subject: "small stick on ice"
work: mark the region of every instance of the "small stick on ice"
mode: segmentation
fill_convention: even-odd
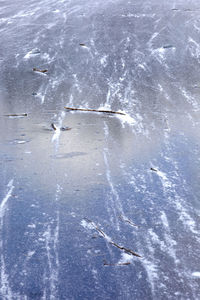
[[[125,113],[116,111],[108,110],[94,109],[78,108],[68,107],[64,107],[65,109],[75,111],[80,111],[91,112],[104,113],[115,114],[126,115]]]
[[[124,266],[132,264],[130,262],[120,263],[114,264],[116,263],[108,263],[104,260],[103,262],[104,266]]]
[[[3,116],[12,117],[24,117],[28,115],[27,113],[24,113],[20,114],[7,114]]]
[[[51,123],[51,126],[53,130],[61,129],[59,130],[63,131],[67,131],[72,129],[69,127],[59,127],[61,128],[55,127],[57,126],[53,123]]]
[[[84,219],[93,225],[94,228],[104,237],[106,237],[105,233],[100,229],[98,228],[94,222],[85,217]]]
[[[56,125],[55,127],[54,123],[51,123],[51,126],[53,130],[57,130]]]
[[[123,250],[127,253],[129,253],[133,255],[134,256],[140,257],[141,259],[141,256],[130,249],[127,248],[119,245],[114,242],[111,241],[110,243],[121,250]]]
[[[37,68],[33,68],[33,71],[38,72],[45,73],[49,71],[47,69],[41,70]]]
[[[116,247],[121,250],[125,251],[125,252],[133,255],[134,256],[142,258],[141,257],[141,256],[132,250],[123,246],[121,246],[114,242],[109,238],[108,237],[95,223],[87,218],[83,218],[87,221],[93,225],[94,229],[100,233],[110,244]]]
[[[151,166],[150,170],[155,172],[159,171],[158,170],[152,167]]]

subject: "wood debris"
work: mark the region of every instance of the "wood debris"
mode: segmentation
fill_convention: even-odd
[[[51,126],[53,130],[57,130],[57,128],[54,123],[51,123]]]
[[[61,127],[60,130],[63,131],[67,131],[73,129],[69,127]]]
[[[108,263],[104,260],[103,262],[104,266],[124,266],[132,264],[130,262],[118,263]]]
[[[155,172],[159,171],[158,170],[152,167],[151,166],[150,170]]]
[[[94,109],[78,108],[68,107],[64,107],[65,109],[75,111],[80,111],[91,112],[104,113],[115,114],[126,115],[125,113],[116,111],[108,110]]]
[[[87,46],[83,43],[78,44],[83,47],[85,46]]]
[[[134,256],[140,257],[141,259],[141,256],[135,252],[128,248],[121,246],[116,243],[111,241],[110,243],[116,247],[121,250],[123,250],[127,253],[132,254]]]
[[[33,68],[33,71],[38,72],[45,73],[49,71],[47,69],[41,70],[37,68]]]
[[[60,131],[67,131],[72,129],[69,127],[62,127],[58,129],[62,130]],[[53,130],[57,130],[58,128],[59,127],[55,127],[57,126],[53,123],[51,123],[51,126]]]
[[[7,114],[3,116],[12,117],[25,117],[29,115],[27,113],[23,113],[21,114]]]
[[[174,48],[174,46],[172,45],[164,45],[163,48],[164,49]]]
[[[140,257],[141,259],[141,256],[132,250],[123,246],[121,246],[109,239],[108,238],[106,234],[92,221],[87,218],[84,218],[86,221],[92,224],[95,230],[99,232],[101,236],[102,236],[112,245],[119,249],[124,251],[125,252],[137,257]]]

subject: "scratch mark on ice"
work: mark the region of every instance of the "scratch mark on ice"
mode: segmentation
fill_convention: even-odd
[[[109,196],[109,203],[111,207],[107,209],[111,210],[114,214],[115,221],[117,228],[118,231],[120,228],[118,215],[120,214],[124,215],[123,209],[120,200],[119,195],[113,184],[111,174],[110,168],[108,160],[109,151],[108,148],[104,148],[103,154],[105,166],[106,168],[106,177],[112,194],[110,198]],[[106,140],[107,140],[109,134],[109,130],[107,125],[105,121],[104,123],[104,132]],[[111,215],[111,219],[113,222],[113,219]],[[117,211],[118,209],[118,213]]]
[[[6,272],[6,268],[5,261],[3,253],[3,240],[2,235],[3,225],[3,221],[5,214],[7,206],[7,202],[10,197],[11,197],[13,189],[14,189],[13,180],[14,179],[10,180],[7,186],[8,190],[7,194],[6,195],[3,199],[0,205],[0,250],[1,254],[0,258],[1,266],[1,270],[0,293],[4,298],[9,300],[13,299],[12,295],[13,296],[11,288],[9,284],[9,278],[7,273]]]
[[[58,245],[59,243],[59,232],[60,216],[59,209],[56,214],[55,227],[56,228],[51,228],[51,227],[50,223],[47,227],[47,229],[44,233],[45,240],[45,244],[47,256],[48,268],[49,276],[45,276],[47,281],[44,285],[49,284],[50,293],[49,298],[50,300],[54,300],[58,299],[57,291],[58,287],[59,267]],[[57,184],[55,199],[56,203],[59,199],[59,197],[61,192],[61,188],[59,184]],[[46,269],[46,275],[48,274]],[[46,289],[45,292],[46,294]]]
[[[58,126],[54,132],[54,134],[52,138],[52,142],[55,142],[55,148],[56,146],[55,151],[57,152],[59,144],[59,140],[61,132],[60,127],[61,129],[62,125],[65,115],[65,112],[62,111],[60,117],[58,119]]]

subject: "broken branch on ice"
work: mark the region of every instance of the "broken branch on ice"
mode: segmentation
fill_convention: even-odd
[[[57,130],[57,127],[53,124],[55,123],[51,123],[51,126],[53,130]]]
[[[127,248],[119,245],[114,242],[111,241],[110,243],[121,250],[123,250],[127,253],[129,253],[133,255],[134,256],[141,257],[141,256],[130,249]]]
[[[101,236],[102,236],[112,245],[116,247],[121,250],[125,251],[125,252],[137,257],[140,257],[141,259],[141,256],[132,250],[123,246],[121,246],[114,242],[99,228],[93,221],[88,219],[89,218],[84,218],[86,221],[92,224],[95,230],[99,232]]]
[[[7,114],[3,116],[12,117],[24,117],[28,115],[27,113],[24,113],[20,114]]]
[[[108,263],[104,260],[103,262],[104,266],[124,266],[132,264],[130,262],[118,263]]]
[[[41,70],[37,68],[33,68],[33,71],[38,72],[45,73],[49,71],[47,69]]]
[[[159,171],[158,170],[152,167],[151,166],[150,170],[155,172]]]
[[[71,130],[71,128],[69,127],[62,127],[58,128],[54,123],[51,123],[51,125],[52,129],[56,131],[56,130],[61,129],[59,130],[64,131]]]
[[[75,111],[80,111],[91,112],[104,113],[115,114],[126,115],[125,113],[116,111],[108,110],[94,109],[80,108],[64,107],[65,109]]]

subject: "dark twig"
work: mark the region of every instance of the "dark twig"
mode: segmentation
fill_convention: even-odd
[[[127,248],[119,245],[114,242],[111,241],[110,243],[121,250],[123,250],[127,253],[129,253],[133,255],[134,256],[141,257],[141,256],[130,249]]]
[[[53,130],[57,130],[56,125],[55,127],[54,123],[51,123],[51,126]]]
[[[84,219],[90,223],[92,223],[93,227],[105,238],[106,236],[104,232],[96,226],[96,224],[91,220],[85,217]]]
[[[156,169],[151,167],[150,170],[155,172],[159,171]]]
[[[69,127],[60,127],[61,132],[62,131],[67,131],[72,129]],[[57,130],[58,129],[54,123],[51,123],[51,126],[53,130]]]
[[[115,111],[109,110],[104,110],[92,109],[80,108],[64,107],[65,109],[75,111],[81,111],[90,112],[105,113],[115,114],[126,115],[125,113]]]
[[[37,68],[33,68],[33,71],[38,72],[45,73],[49,71],[47,69],[41,70]]]
[[[108,263],[104,260],[103,262],[104,266],[124,266],[132,264],[129,262],[119,263],[115,264],[117,263]]]
[[[109,239],[109,241],[107,238],[106,234],[98,227],[97,226],[95,223],[87,218],[83,218],[87,221],[93,225],[94,229],[96,229],[96,231],[97,231],[112,245],[116,247],[121,250],[125,251],[125,252],[133,255],[134,256],[142,258],[141,257],[141,256],[132,250],[127,248],[123,246],[121,246]]]
[[[24,113],[20,114],[9,114],[3,116],[12,117],[24,117],[28,115],[27,113]]]

